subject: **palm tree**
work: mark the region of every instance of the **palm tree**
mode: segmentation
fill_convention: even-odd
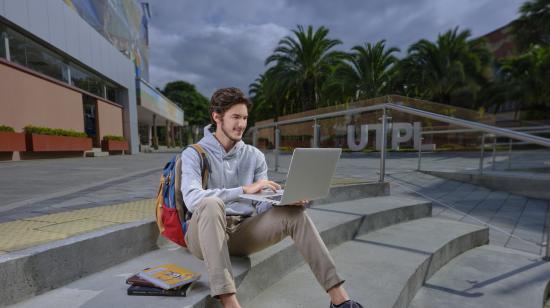
[[[532,110],[547,110],[550,105],[550,89],[548,86],[548,80],[550,80],[550,47],[545,48],[536,46],[524,55],[514,58],[510,58],[502,60],[502,71],[503,79],[502,83],[506,89],[509,98],[516,102],[516,117],[519,110],[527,106]]]
[[[271,106],[267,106],[266,96],[264,94],[263,86],[265,82],[265,74],[261,74],[253,83],[249,84],[249,95],[253,103],[252,111],[250,112],[249,121],[253,123],[264,118],[264,116],[268,116],[265,111],[266,109],[270,109]]]
[[[416,87],[422,87],[426,92],[427,98],[440,102],[449,104],[453,95],[466,91],[470,93],[474,99],[481,87],[486,81],[489,71],[490,55],[483,42],[468,40],[471,34],[469,30],[459,32],[458,27],[439,35],[436,44],[424,39],[412,44],[408,51],[408,55],[400,66],[408,76],[407,81]]]
[[[516,40],[523,50],[527,50],[532,45],[536,44],[546,46],[550,46],[550,0],[532,0],[524,3],[519,9],[520,17],[513,23],[513,28]]]
[[[323,84],[326,80],[330,73],[330,68],[338,63],[343,57],[344,53],[330,50],[343,42],[339,40],[327,38],[329,30],[322,26],[314,32],[312,25],[308,27],[306,32],[302,26],[298,25],[296,30],[292,30],[295,37],[287,36],[280,40],[273,54],[268,57],[265,62],[266,65],[275,64],[267,72],[273,76],[274,88],[280,91],[280,95],[289,99],[294,105],[301,102],[302,110],[308,110],[318,107],[321,100],[321,89]]]
[[[385,40],[381,40],[375,44],[367,43],[362,46],[360,45],[354,46],[351,53],[347,56],[347,61],[338,66],[334,73],[334,77],[331,83],[340,87],[343,91],[347,91],[355,99],[376,97],[387,94],[391,91],[395,67],[398,60],[393,54],[400,51],[397,47],[385,48]]]

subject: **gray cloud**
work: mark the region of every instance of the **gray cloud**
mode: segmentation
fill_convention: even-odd
[[[458,26],[462,29],[470,29],[474,37],[482,35],[506,24],[517,17],[517,11],[523,0],[419,0],[373,1],[356,0],[340,1],[318,0],[290,0],[202,1],[159,0],[150,2],[153,14],[150,26],[150,83],[161,88],[169,81],[181,79],[195,84],[200,92],[209,97],[217,87],[236,86],[248,91],[248,85],[266,69],[264,63],[279,41],[298,25],[327,26],[330,30],[329,37],[342,40],[344,44],[337,49],[346,50],[355,45],[386,39],[387,45],[399,47],[405,53],[408,46],[422,37],[434,41],[438,34]]]

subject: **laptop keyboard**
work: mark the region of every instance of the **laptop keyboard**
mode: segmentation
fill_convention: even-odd
[[[273,196],[269,196],[265,197],[267,199],[275,201],[281,201],[282,197],[282,195],[277,195]]]

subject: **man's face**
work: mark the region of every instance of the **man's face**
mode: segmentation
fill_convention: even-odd
[[[222,118],[217,112],[214,117],[217,124],[218,129],[221,129],[222,133],[233,142],[237,142],[241,140],[246,127],[247,126],[248,112],[247,106],[244,104],[236,104],[226,111]]]

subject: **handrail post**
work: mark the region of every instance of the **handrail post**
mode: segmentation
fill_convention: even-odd
[[[510,140],[508,144],[508,169],[512,169],[512,138],[510,138]]]
[[[546,223],[547,236],[546,239],[546,251],[545,255],[543,259],[546,261],[550,261],[550,217],[549,217]]]
[[[257,147],[257,137],[258,129],[254,128],[252,132],[252,145],[255,147]]]
[[[420,171],[421,169],[421,161],[422,147],[422,143],[423,139],[419,133],[418,139],[419,137],[418,144],[418,161],[417,170]]]
[[[386,108],[383,108],[382,111],[382,119],[381,117],[382,123],[382,138],[381,142],[380,159],[379,182],[384,182],[385,170],[386,149],[387,131],[387,119]]]
[[[494,172],[495,168],[495,158],[497,150],[497,136],[494,136],[493,141],[493,156],[492,161],[491,168]]]
[[[275,155],[275,172],[278,172],[279,166],[279,156],[280,138],[280,130],[277,126],[275,129],[275,151],[274,149]]]
[[[480,157],[479,164],[479,171],[478,171],[481,176],[483,173],[483,163],[484,157],[485,139],[485,133],[483,133],[481,137]]]
[[[318,125],[317,120],[317,119],[314,120],[313,131],[313,143],[312,147],[314,148],[318,148],[320,144],[320,125]]]

